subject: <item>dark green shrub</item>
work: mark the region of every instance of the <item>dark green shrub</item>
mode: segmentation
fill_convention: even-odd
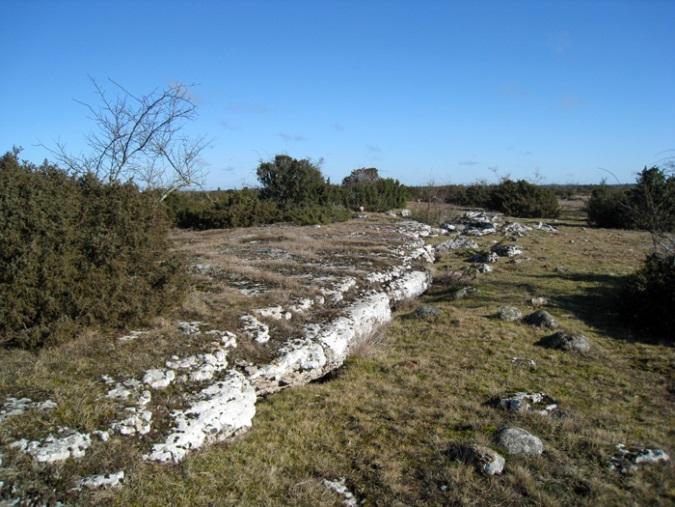
[[[628,191],[628,200],[631,210],[631,224],[633,228],[645,230],[656,233],[675,231],[675,175],[667,176],[664,171],[656,167],[644,168],[638,177],[636,185]]]
[[[353,214],[344,207],[335,205],[306,205],[288,208],[284,214],[284,220],[299,225],[305,225],[324,224],[348,220]]]
[[[46,163],[39,167],[18,160],[16,151],[0,157],[0,342],[30,348],[65,340],[84,325],[127,326],[160,312],[178,300],[185,281],[182,262],[170,250],[167,237],[169,222],[156,197],[140,192],[134,184],[103,184],[91,175],[77,179]]]
[[[262,186],[261,195],[262,199],[269,199],[273,201],[282,209],[298,206],[309,205],[324,205],[328,203],[329,193],[329,186],[318,168],[307,159],[298,160],[286,155],[276,155],[273,162],[262,162],[257,169],[257,176]]]
[[[590,198],[586,206],[587,216],[588,222],[593,225],[606,228],[617,228],[628,227],[631,221],[627,196],[627,192],[623,189],[602,186],[593,190]]]
[[[675,338],[675,253],[664,254],[652,254],[646,260],[643,268],[630,278],[629,282],[623,292],[621,300],[622,314],[630,322],[638,328],[652,332],[672,342]]]
[[[261,199],[258,191],[249,189],[231,190],[222,192],[204,193],[191,192],[189,196],[179,196],[168,203],[174,210],[175,222],[177,226],[185,228],[204,229],[239,227],[246,227],[273,223],[282,220],[282,214],[274,201]]]
[[[532,184],[524,180],[515,181],[505,180],[491,189],[488,207],[495,210],[500,211],[510,216],[540,218],[554,218],[559,216],[560,211],[557,198],[553,190]]]
[[[653,233],[659,233],[675,231],[675,176],[667,176],[664,171],[656,167],[641,170],[634,187],[628,188],[611,188],[603,186],[593,191],[587,206],[588,220],[591,224],[603,227],[647,230]]]
[[[396,208],[401,208],[405,206],[408,194],[406,189],[399,181],[390,178],[384,179],[379,178],[375,180],[369,180],[357,181],[349,180],[347,185],[343,184],[342,193],[342,201],[346,207],[356,211],[362,207],[368,211],[381,212]]]

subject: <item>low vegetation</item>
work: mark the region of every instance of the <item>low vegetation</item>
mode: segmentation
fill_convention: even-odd
[[[634,186],[629,188],[601,186],[593,191],[587,206],[588,220],[591,224],[601,227],[645,230],[658,233],[675,231],[675,175],[668,175],[664,170],[657,167],[643,169],[639,175]]]
[[[256,171],[261,187],[257,189],[230,190],[222,192],[182,192],[171,195],[166,201],[177,226],[185,228],[205,229],[250,226],[284,222],[289,222],[299,225],[323,224],[347,220],[355,210],[382,211],[405,206],[407,191],[397,180],[379,178],[376,169],[357,169],[339,185],[333,185],[325,179],[317,165],[306,159],[299,160],[285,155],[277,155],[273,161],[262,162]],[[358,178],[353,175],[368,174],[368,178]]]
[[[529,218],[553,218],[558,217],[560,212],[557,193],[553,188],[533,184],[523,180],[514,181],[506,178],[498,184],[492,184],[481,182],[469,185],[451,185],[436,187],[419,187],[414,190],[414,194],[418,199],[429,202],[444,202],[457,205],[484,208],[504,213],[511,216]]]
[[[155,195],[143,193],[133,184],[103,183],[90,174],[75,178],[47,162],[39,167],[19,160],[15,150],[0,157],[0,312],[0,334],[2,344],[33,348],[69,339],[85,326],[98,325],[124,327],[161,312],[178,300],[185,282],[184,269],[179,257],[170,252],[167,236],[170,224]]]

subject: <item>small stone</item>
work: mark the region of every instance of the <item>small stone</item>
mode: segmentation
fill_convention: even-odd
[[[522,314],[520,310],[514,307],[503,307],[498,310],[497,315],[498,318],[503,321],[511,322],[519,320],[522,318]]]
[[[548,300],[546,298],[542,297],[533,297],[530,301],[531,305],[537,307],[544,306],[548,304]]]
[[[536,369],[536,362],[532,359],[523,358],[517,357],[513,357],[511,361],[513,365],[521,367],[527,367],[531,369]]]
[[[95,475],[84,478],[79,481],[76,489],[81,490],[82,488],[95,489],[105,487],[120,487],[124,477],[124,471],[120,471],[114,473]]]
[[[425,306],[418,307],[414,312],[415,317],[422,319],[432,319],[440,315],[440,310],[435,307],[427,305],[423,305]]]
[[[497,443],[502,447],[510,454],[538,455],[542,454],[544,447],[542,441],[537,437],[531,434],[522,428],[514,427],[507,427],[499,431],[496,438]]]
[[[551,335],[541,339],[538,344],[545,347],[575,352],[585,353],[590,351],[591,346],[588,338],[581,334],[573,334],[563,331],[559,331]]]
[[[407,209],[402,209],[400,212],[401,217],[402,217],[406,218],[411,216],[412,215],[411,210]]]
[[[558,327],[558,324],[551,314],[544,310],[538,310],[524,317],[523,321],[528,324],[544,328],[554,328]]]
[[[451,296],[450,296],[452,300],[460,300],[465,298],[469,293],[470,292],[468,287],[464,287],[459,289],[458,289],[451,293]]]
[[[480,473],[490,476],[497,475],[502,473],[505,465],[505,458],[495,451],[487,447],[476,445],[463,445],[457,447],[454,451],[455,456],[467,463],[473,464]]]
[[[200,322],[196,321],[189,322],[185,321],[181,321],[176,324],[178,328],[184,335],[190,336],[198,333],[199,331]]]
[[[622,473],[630,473],[636,471],[640,465],[666,463],[670,461],[670,457],[664,450],[657,448],[628,448],[621,443],[616,446],[617,452],[610,460],[609,468],[612,470],[617,470]]]
[[[479,273],[489,273],[493,271],[493,269],[491,265],[486,263],[476,264],[476,268]]]
[[[497,405],[500,409],[521,413],[527,412],[542,415],[549,415],[558,410],[558,403],[549,396],[544,393],[538,393],[516,392],[498,400]]]

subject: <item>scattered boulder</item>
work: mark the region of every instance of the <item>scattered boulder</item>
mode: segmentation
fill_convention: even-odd
[[[640,465],[666,463],[670,461],[670,457],[664,450],[656,448],[628,448],[621,444],[616,445],[617,453],[610,459],[609,470],[616,470],[622,473],[630,473],[636,471]]]
[[[492,247],[492,253],[494,253],[501,257],[506,257],[511,258],[522,254],[523,253],[522,249],[518,246],[514,244],[497,244]]]
[[[478,243],[472,239],[461,237],[451,239],[443,242],[436,246],[435,249],[436,253],[444,253],[451,250],[478,249],[479,247]]]
[[[543,338],[537,343],[540,345],[546,347],[575,352],[585,353],[590,351],[591,346],[588,338],[581,334],[572,334],[565,331],[558,331],[558,332]]]
[[[522,413],[533,413],[541,415],[549,415],[558,410],[558,403],[545,393],[537,393],[517,392],[496,400],[496,406],[504,410]]]
[[[453,448],[451,452],[454,457],[470,464],[474,465],[479,472],[487,476],[497,475],[502,473],[505,465],[505,458],[490,448],[473,444],[474,445],[459,445]]]
[[[504,234],[506,234],[517,237],[521,237],[526,235],[528,231],[530,231],[533,229],[531,227],[523,225],[517,222],[512,222],[514,223],[509,223],[504,226],[503,230]]]
[[[493,252],[483,253],[473,255],[470,259],[471,262],[480,263],[496,263],[499,257],[497,253]]]
[[[507,306],[499,309],[496,315],[500,320],[508,322],[519,321],[522,317],[522,313],[519,309],[514,307]]]
[[[543,328],[548,328],[552,329],[558,327],[558,324],[551,314],[544,310],[538,310],[526,316],[523,320],[525,323]]]
[[[442,313],[439,309],[433,306],[428,305],[424,305],[419,307],[413,312],[415,317],[421,319],[432,319],[437,317]]]
[[[410,209],[402,209],[400,212],[401,217],[406,218],[411,217],[412,214]]]
[[[466,212],[460,219],[460,223],[464,225],[464,234],[475,236],[483,236],[488,234],[497,233],[496,224],[496,215],[489,216],[483,211],[479,212]]]
[[[544,447],[542,441],[537,437],[531,434],[522,428],[514,427],[506,427],[499,431],[496,437],[496,442],[510,454],[539,455],[543,453]]]

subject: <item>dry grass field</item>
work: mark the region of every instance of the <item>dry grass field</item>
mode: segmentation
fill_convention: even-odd
[[[124,467],[126,476],[123,488],[90,492],[71,499],[84,505],[161,505],[340,506],[343,498],[326,488],[321,481],[343,478],[361,505],[396,506],[425,505],[617,505],[673,505],[675,494],[672,465],[650,465],[627,475],[608,468],[617,443],[674,450],[673,409],[675,354],[672,347],[624,328],[615,310],[614,289],[639,265],[649,247],[645,233],[587,228],[573,212],[556,222],[559,234],[534,230],[516,242],[524,251],[518,262],[500,258],[492,272],[472,277],[453,275],[467,266],[468,251],[445,253],[434,266],[434,285],[422,298],[397,308],[395,320],[368,344],[361,347],[342,368],[318,381],[260,399],[252,429],[233,441],[215,444],[193,453],[178,465],[152,464],[139,459],[140,450],[122,440],[88,454],[84,460],[47,468],[15,455],[0,480],[9,481],[23,475],[39,491],[66,492],[75,477],[107,467]],[[5,444],[18,432],[42,434],[48,425],[59,424],[90,430],[112,418],[113,406],[100,398],[104,389],[92,380],[103,374],[127,375],[174,351],[200,347],[178,334],[166,323],[155,323],[158,335],[119,346],[113,337],[85,336],[58,350],[37,355],[13,350],[1,359],[0,391],[37,397],[46,393],[59,403],[55,414],[12,417],[2,427],[0,437]],[[344,253],[370,256],[384,247],[372,238],[357,238],[337,246],[328,235],[316,239],[319,229],[276,229],[177,234],[177,240],[204,264],[227,266],[227,270],[272,290],[256,303],[299,291],[297,265],[281,258],[252,271],[252,264],[233,254],[232,245],[265,244],[309,259],[308,270]],[[494,435],[505,423],[521,427],[540,437],[546,450],[538,457],[507,456],[504,475],[484,477],[449,451],[460,443],[479,443],[495,448]],[[518,322],[504,322],[493,317],[501,306],[513,306],[528,314],[534,297],[545,297],[547,309],[564,329],[586,335],[592,344],[591,352],[583,355],[540,347],[537,342],[549,332]],[[251,302],[233,289],[215,291],[213,279],[195,275],[195,290],[179,317],[197,320],[207,317],[217,326],[235,325],[226,317],[228,306],[242,308]],[[557,401],[566,417],[557,418],[502,411],[487,403],[495,396],[521,390],[547,393]],[[437,307],[441,315],[429,320],[416,318],[412,311],[421,304]],[[173,403],[171,388],[156,399],[168,407]],[[454,299],[459,286],[473,287],[464,298]],[[498,236],[477,239],[487,249]],[[512,358],[533,359],[534,368]],[[226,255],[217,254],[224,241],[229,245]],[[354,222],[334,226],[350,229]]]

